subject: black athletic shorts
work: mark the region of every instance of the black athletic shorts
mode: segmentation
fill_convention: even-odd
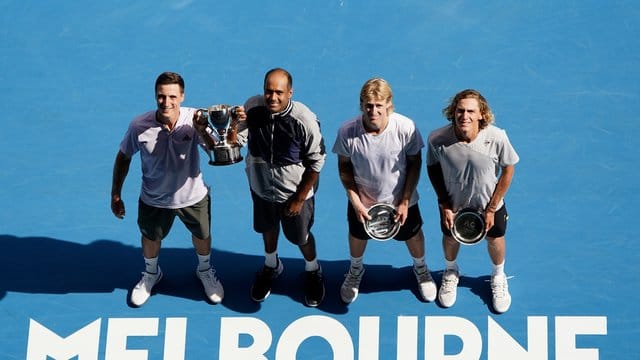
[[[507,226],[508,215],[505,204],[501,208],[496,211],[494,218],[494,226],[487,231],[486,237],[496,238],[504,236],[506,234]],[[442,212],[439,210],[441,218],[441,230],[444,235],[448,236],[452,236],[450,229],[445,229],[442,219]]]
[[[268,201],[261,198],[252,191],[251,192],[253,203],[253,222],[254,230],[259,233],[263,233],[278,227],[281,223],[284,236],[287,240],[296,245],[304,245],[307,243],[310,230],[314,222],[314,197],[305,200],[299,215],[295,216],[284,216],[285,203],[277,203]]]

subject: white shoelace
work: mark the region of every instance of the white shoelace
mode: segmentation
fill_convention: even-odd
[[[351,270],[351,268],[348,273],[344,276],[346,277],[345,283],[345,287],[352,288],[356,288],[358,287],[362,277],[363,270],[362,270],[357,274],[353,274]]]
[[[428,282],[432,282],[433,281],[430,273],[426,267],[415,268],[414,266],[414,273],[420,283]],[[420,272],[416,271],[419,270]]]
[[[513,276],[508,277],[503,275],[504,281],[493,281],[489,280],[491,283],[492,294],[497,298],[502,298],[506,296],[508,287],[507,280],[512,278]]]
[[[142,272],[143,277],[142,278],[137,287],[140,288],[143,286],[148,290],[154,286],[157,280],[158,274],[153,274],[146,272]]]
[[[206,281],[212,286],[216,286],[216,285],[219,281],[216,275],[216,273],[215,269],[211,268],[208,269],[208,270],[201,272],[202,276],[201,278]]]
[[[441,292],[446,293],[451,292],[455,290],[457,286],[459,277],[459,273],[456,277],[455,275],[447,276],[447,273],[451,273],[456,274],[452,271],[445,271],[444,275],[443,276],[443,281],[441,289]]]

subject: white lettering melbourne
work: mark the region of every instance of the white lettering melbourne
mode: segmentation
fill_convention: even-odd
[[[528,360],[546,360],[550,357],[559,360],[599,360],[598,348],[577,348],[576,337],[583,335],[607,335],[607,318],[603,316],[559,316],[554,318],[555,349],[549,354],[549,343],[548,318],[544,316],[531,316],[526,319],[526,344],[520,344],[490,316],[486,320],[486,338],[476,325],[467,319],[453,316],[424,316],[424,339],[419,339],[419,316],[399,316],[396,320],[396,359],[417,359],[419,346],[424,349],[424,358],[430,360],[454,360],[479,359],[484,355],[489,360],[515,359]],[[311,336],[321,338],[329,344],[334,360],[380,360],[380,316],[364,316],[359,318],[357,333],[351,331],[337,320],[328,316],[314,315],[299,318],[291,322],[276,339],[268,324],[260,319],[252,317],[220,317],[218,358],[222,360],[239,359],[268,360],[267,353],[275,353],[274,360],[294,360],[302,343]],[[187,339],[187,317],[174,317],[164,319],[164,332],[159,331],[161,318],[108,318],[106,334],[101,334],[102,319],[97,319],[64,338],[30,318],[26,359],[31,360],[45,360],[49,358],[88,360],[103,358],[107,360],[126,359],[149,360],[149,349],[127,349],[127,338],[140,336],[163,337],[164,344],[163,360],[181,360],[185,358]],[[452,338],[457,338],[460,345],[456,354],[445,353],[445,344]],[[249,345],[241,347],[241,336],[253,338]],[[98,355],[104,340],[104,357]],[[216,356],[215,349],[211,349],[212,357]]]

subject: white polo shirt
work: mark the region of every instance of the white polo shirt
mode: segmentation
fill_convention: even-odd
[[[180,107],[180,117],[170,132],[166,126],[158,122],[155,117],[156,110],[150,111],[133,119],[120,145],[120,150],[126,155],[130,157],[140,151],[142,174],[142,181],[140,198],[145,204],[161,208],[175,209],[190,206],[202,200],[208,192],[208,188],[204,181],[200,168],[199,146],[203,145],[200,138],[192,124],[193,113],[197,110],[193,108]]]
[[[412,156],[418,154],[424,146],[422,136],[412,120],[398,113],[392,112],[389,117],[388,125],[381,134],[375,135],[367,133],[362,123],[362,115],[357,116],[345,122],[338,131],[337,137],[332,149],[334,153],[350,158],[353,167],[355,180],[361,201],[365,207],[370,207],[377,203],[386,203],[396,205],[401,201],[407,174],[407,155]],[[410,207],[418,202],[419,196],[417,190],[412,193],[409,203]]]

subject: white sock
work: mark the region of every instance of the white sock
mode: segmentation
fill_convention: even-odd
[[[500,275],[504,274],[504,266],[505,262],[504,261],[500,264],[495,264],[493,265],[493,269],[492,276]]]
[[[271,268],[276,268],[278,264],[278,258],[277,251],[275,251],[271,253],[265,253],[265,265]]]
[[[305,260],[305,271],[315,271],[319,269],[319,264],[317,260],[318,259],[316,259],[309,261]]]
[[[158,272],[158,257],[150,258],[148,258],[144,257],[145,267],[145,271],[150,274],[157,274]]]
[[[425,259],[424,256],[418,258],[412,257],[413,260],[413,264],[415,268],[424,267],[426,267]]]
[[[198,266],[198,271],[203,271],[208,270],[211,266],[210,261],[210,257],[211,253],[210,253],[206,255],[201,255],[196,253],[198,258],[199,263]]]
[[[457,266],[457,261],[455,260],[450,261],[445,259],[446,266],[446,270],[450,270],[459,271],[458,264]]]
[[[351,256],[350,260],[350,264],[351,268],[358,269],[362,269],[363,267],[363,256],[357,257],[355,257]]]

